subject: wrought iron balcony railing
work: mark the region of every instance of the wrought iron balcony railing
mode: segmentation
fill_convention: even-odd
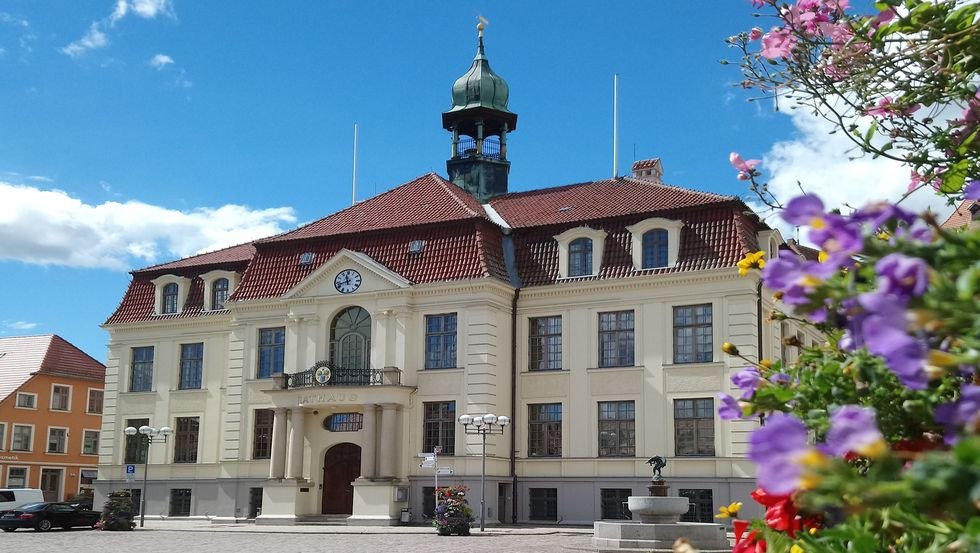
[[[326,361],[317,363],[309,369],[295,373],[283,375],[283,389],[338,386],[359,386],[400,385],[401,370],[396,367],[386,367],[381,369],[365,368],[349,368],[338,366]]]
[[[487,137],[482,142],[482,152],[477,151],[477,143],[473,138],[464,137],[459,139],[456,145],[455,158],[463,158],[480,157],[497,160],[502,159],[501,152],[501,145],[499,141],[496,137]]]

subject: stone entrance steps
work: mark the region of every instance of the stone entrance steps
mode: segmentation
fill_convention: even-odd
[[[295,525],[304,525],[311,526],[315,525],[326,526],[346,526],[349,514],[311,514],[307,515],[297,515]]]

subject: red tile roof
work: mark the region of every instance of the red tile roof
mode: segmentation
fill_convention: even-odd
[[[284,241],[397,228],[478,218],[485,218],[485,213],[480,203],[473,197],[452,183],[433,173],[429,173],[375,197],[292,231],[259,241],[259,243]]]
[[[573,222],[579,222],[644,213],[650,213],[680,208],[731,201],[733,197],[691,190],[640,179],[622,177],[615,179],[610,179],[509,194],[491,200],[492,207],[514,228],[541,226]]]
[[[661,165],[661,161],[660,158],[653,158],[649,159],[638,160],[633,163],[631,168],[633,172],[638,170],[655,168]]]
[[[172,272],[176,269],[189,268],[198,268],[208,266],[224,266],[237,263],[244,265],[254,256],[255,248],[252,243],[246,243],[196,255],[166,263],[143,268],[133,272],[156,272],[161,273]]]
[[[8,396],[30,379],[33,373],[37,373],[104,382],[105,366],[57,335],[38,335],[0,338],[0,400]]]
[[[963,200],[956,208],[953,212],[941,226],[944,229],[954,229],[968,226],[972,221],[972,211],[978,203],[976,200]]]

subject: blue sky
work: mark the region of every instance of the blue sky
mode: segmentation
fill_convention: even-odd
[[[801,179],[828,172],[821,185],[831,194],[872,194],[877,185],[869,181],[891,171],[868,161],[826,172],[828,155],[842,148],[815,119],[774,111],[772,103],[747,103],[737,68],[718,61],[735,55],[723,39],[757,24],[749,0],[724,0],[706,9],[702,2],[439,2],[192,2],[185,0],[7,0],[0,5],[0,287],[0,335],[57,333],[103,361],[108,335],[98,327],[116,307],[129,282],[129,270],[268,235],[329,214],[351,204],[352,126],[359,126],[358,199],[365,199],[432,170],[443,175],[451,140],[440,124],[453,81],[468,69],[475,50],[477,14],[489,19],[485,44],[492,67],[511,84],[510,108],[519,114],[518,130],[509,136],[512,191],[606,178],[611,174],[612,74],[620,74],[620,174],[627,173],[634,158],[662,157],[667,183],[728,194],[747,193],[727,161],[730,150],[765,159],[764,167],[788,191]],[[851,174],[863,179],[864,187],[842,186]]]

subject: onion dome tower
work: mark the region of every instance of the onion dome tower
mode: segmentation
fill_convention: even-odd
[[[452,156],[447,162],[448,179],[484,203],[496,196],[507,193],[510,163],[507,159],[506,137],[508,133],[516,129],[517,115],[508,110],[509,87],[503,78],[492,71],[484,52],[483,35],[484,23],[478,25],[478,49],[470,69],[454,83],[452,90],[452,107],[442,114],[443,127],[452,133]]]

